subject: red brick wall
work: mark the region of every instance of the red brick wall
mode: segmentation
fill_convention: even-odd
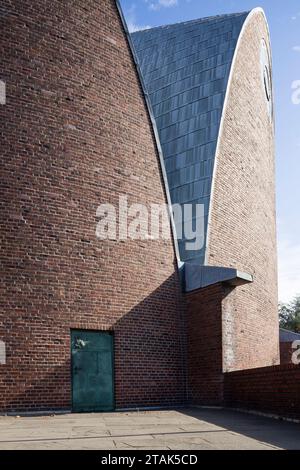
[[[280,364],[291,364],[292,362],[292,356],[294,351],[292,347],[293,342],[280,342]]]
[[[224,109],[224,122],[217,159],[214,189],[211,204],[211,215],[209,235],[207,264],[211,265],[233,267],[253,275],[254,282],[234,289],[227,297],[223,309],[224,345],[226,349],[224,356],[224,371],[229,371],[274,365],[279,363],[279,331],[277,301],[277,257],[275,215],[274,129],[269,116],[263,83],[260,56],[262,39],[269,43],[266,22],[261,12],[256,12],[249,21],[240,42],[233,71],[226,109]]]
[[[220,283],[191,293],[187,295],[187,340],[188,362],[188,399],[190,403],[195,405],[206,404],[219,404],[223,399],[222,351],[222,301],[224,294],[224,287]]]
[[[7,104],[0,107],[1,133],[1,179],[0,248],[1,252],[0,339],[6,341],[7,365],[0,365],[0,410],[35,408],[67,408],[71,407],[70,348],[70,329],[115,330],[115,359],[116,403],[117,407],[151,405],[178,404],[184,400],[184,382],[183,303],[171,241],[98,241],[95,236],[97,206],[102,203],[117,203],[119,195],[128,193],[129,203],[163,203],[165,198],[154,140],[140,85],[114,0],[76,0],[69,2],[54,0],[19,0],[13,1],[3,0],[1,4],[0,33],[0,78],[7,84]]]
[[[282,365],[270,367],[232,372],[224,374],[225,403],[229,406],[272,413],[287,417],[300,419],[300,366],[288,365]]]

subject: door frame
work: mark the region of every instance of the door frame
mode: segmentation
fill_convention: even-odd
[[[71,409],[72,413],[102,413],[115,411],[116,407],[115,388],[115,336],[113,330],[97,330],[81,328],[70,328],[70,358],[71,356],[70,365],[71,391]],[[113,410],[109,411],[74,411],[73,390],[73,367],[72,344],[72,333],[75,332],[81,332],[81,331],[89,333],[97,333],[110,335],[112,339],[111,359],[112,361],[112,383],[113,405]]]

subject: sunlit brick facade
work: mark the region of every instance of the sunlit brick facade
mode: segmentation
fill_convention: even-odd
[[[239,383],[239,370],[279,366],[279,341],[277,307],[277,265],[275,227],[274,138],[272,67],[268,27],[262,10],[203,19],[129,34],[118,2],[107,0],[64,2],[43,0],[34,6],[30,0],[11,2],[4,0],[2,4],[0,79],[6,83],[6,105],[0,105],[1,123],[1,243],[0,382],[0,410],[5,411],[72,409],[93,411],[93,403],[88,400],[94,383],[93,399],[97,398],[102,369],[110,373],[112,402],[104,408],[99,400],[95,410],[235,403],[246,400],[236,395],[235,383]],[[201,221],[204,228],[203,247],[193,251],[186,250],[186,239],[178,240],[178,224],[171,218],[169,239],[147,240],[99,240],[96,235],[97,207],[102,203],[118,206],[119,196],[126,196],[131,204],[201,204],[204,208]],[[109,368],[103,359],[107,351],[88,343],[89,334],[110,334],[112,347]],[[86,346],[89,375],[84,377],[84,361],[75,363]],[[78,396],[85,398],[78,407],[73,405]],[[78,386],[78,376],[83,378],[83,387]]]

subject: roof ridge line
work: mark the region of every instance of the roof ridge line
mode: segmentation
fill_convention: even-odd
[[[143,29],[129,33],[132,35],[143,32],[151,31],[155,29],[161,29],[175,26],[180,25],[186,25],[194,23],[204,23],[210,21],[208,20],[234,17],[241,16],[250,14],[251,10],[247,11],[245,11],[233,13],[229,13],[217,15],[207,16],[209,17],[197,18],[185,21],[181,21],[174,23],[167,24],[156,26],[154,26],[150,28]]]

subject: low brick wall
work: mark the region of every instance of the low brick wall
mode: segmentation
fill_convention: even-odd
[[[224,294],[224,288],[220,283],[191,293],[186,296],[187,306],[187,337],[188,359],[188,402],[192,405],[217,405],[223,402],[223,384],[222,361],[222,301]]]
[[[280,364],[291,364],[292,362],[292,356],[294,351],[292,347],[293,342],[280,342]]]
[[[272,413],[281,416],[300,419],[300,366],[285,364],[283,365],[232,372],[224,374],[224,399],[227,406]]]

